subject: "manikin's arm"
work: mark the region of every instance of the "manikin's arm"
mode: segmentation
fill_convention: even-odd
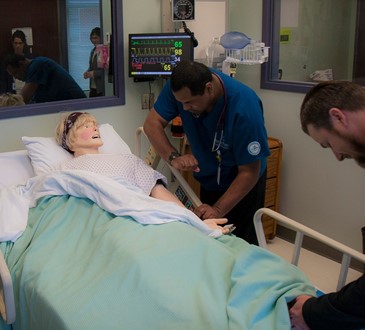
[[[158,199],[166,201],[170,201],[174,202],[179,205],[179,206],[184,207],[184,206],[178,198],[161,184],[156,184],[153,188],[151,192],[150,196],[155,198]]]
[[[152,190],[150,196],[154,198],[166,201],[171,201],[182,207],[185,207],[175,195],[168,190],[161,184],[156,184]],[[227,234],[230,232],[230,228],[224,228],[220,226],[226,224],[228,220],[225,218],[215,218],[213,219],[207,219],[203,221],[212,229],[219,229],[221,230],[223,234]]]

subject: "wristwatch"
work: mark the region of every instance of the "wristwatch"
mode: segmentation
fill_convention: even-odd
[[[169,164],[171,165],[172,160],[173,160],[181,156],[175,149],[174,151],[172,151],[168,159]]]

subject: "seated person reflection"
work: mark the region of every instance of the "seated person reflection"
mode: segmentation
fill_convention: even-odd
[[[98,151],[103,144],[95,117],[88,113],[74,112],[61,119],[56,129],[56,142],[75,157],[61,165],[61,169],[68,170],[73,169],[89,171],[115,178],[121,178],[135,186],[148,195],[157,199],[173,202],[184,208],[184,206],[175,195],[165,188],[167,181],[164,176],[147,165],[143,160],[132,154],[103,154]],[[220,229],[224,235],[230,233],[230,227],[224,228],[220,226],[228,221],[224,218],[218,219],[208,219],[204,221],[211,229]]]
[[[23,97],[25,103],[38,103],[83,98],[87,97],[80,87],[68,72],[60,65],[51,59],[44,57],[37,57],[33,59],[27,59],[23,54],[14,54],[6,56],[4,63],[7,72],[15,78],[26,82],[20,93]]]

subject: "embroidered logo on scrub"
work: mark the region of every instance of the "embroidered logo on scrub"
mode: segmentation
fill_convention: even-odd
[[[261,147],[259,142],[255,141],[251,142],[248,146],[247,149],[249,153],[250,154],[254,156],[258,155],[260,153]]]

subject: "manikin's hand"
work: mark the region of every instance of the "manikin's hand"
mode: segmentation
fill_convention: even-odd
[[[172,160],[171,165],[172,166],[178,170],[185,171],[191,171],[198,172],[201,170],[198,166],[198,162],[195,157],[191,154],[187,154],[176,158]]]
[[[232,227],[230,226],[226,226],[222,227],[222,225],[226,224],[228,221],[228,219],[226,218],[210,218],[212,219],[207,219],[203,221],[206,224],[212,229],[219,229],[221,230],[223,234],[228,234],[232,231]]]
[[[304,304],[308,299],[312,297],[313,296],[305,295],[301,295],[296,298],[296,299],[295,303],[291,309],[289,311],[292,328],[292,329],[305,330],[310,330],[303,317],[302,310]]]

